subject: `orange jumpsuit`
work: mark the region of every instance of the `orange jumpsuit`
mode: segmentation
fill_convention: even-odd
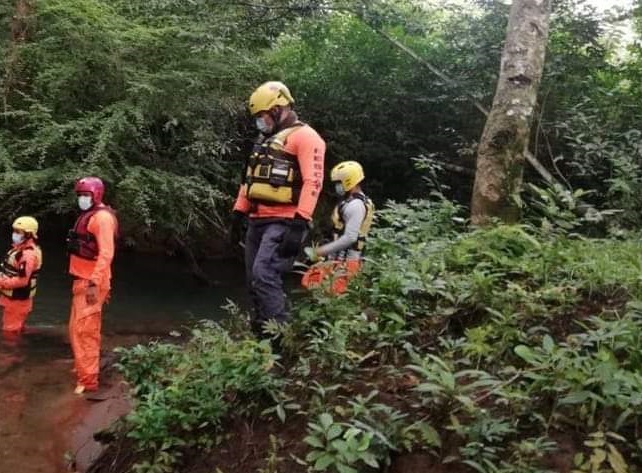
[[[312,266],[303,274],[301,285],[307,289],[312,289],[321,286],[326,281],[331,281],[328,290],[329,294],[337,295],[345,293],[347,290],[349,282],[359,271],[361,267],[361,260],[357,259],[350,259],[348,260],[331,260],[318,263]]]
[[[74,278],[72,289],[72,301],[69,325],[69,335],[73,352],[78,385],[82,385],[85,390],[89,391],[98,389],[99,364],[101,341],[102,308],[109,294],[111,283],[111,264],[114,256],[117,221],[112,212],[99,210],[88,220],[87,229],[95,238],[98,248],[97,260],[85,259],[75,255],[70,255],[70,261],[69,272]],[[90,283],[95,285],[97,289],[97,302],[91,305],[86,302],[87,290]]]
[[[16,299],[9,295],[13,290],[29,286],[33,273],[39,270],[41,265],[41,254],[39,248],[31,238],[24,242],[13,246],[7,256],[9,257],[13,252],[16,257],[14,266],[20,269],[20,275],[10,277],[3,274],[0,278],[0,290],[4,290],[0,298],[0,304],[3,308],[3,324],[2,329],[5,335],[20,333],[24,328],[26,320],[33,307],[33,293],[24,299]]]

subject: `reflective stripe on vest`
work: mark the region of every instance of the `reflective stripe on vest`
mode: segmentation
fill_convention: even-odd
[[[247,198],[252,202],[264,204],[294,204],[298,202],[302,186],[302,178],[297,156],[285,151],[285,145],[290,134],[306,124],[297,121],[295,124],[262,141],[255,143],[252,154],[248,160],[245,175],[245,190]]]
[[[93,208],[82,213],[78,218],[73,228],[69,231],[67,239],[67,247],[69,253],[84,259],[91,260],[97,260],[99,252],[98,244],[95,236],[88,229],[89,222],[92,216],[101,211],[105,211],[109,212],[117,223],[117,219],[114,209],[108,206]],[[119,233],[116,231],[114,237]]]
[[[26,300],[35,296],[37,288],[37,279],[42,263],[42,255],[40,247],[36,245],[31,245],[18,249],[13,248],[9,250],[2,263],[0,269],[2,273],[9,277],[23,277],[26,275],[25,270],[25,264],[23,261],[23,255],[25,251],[34,251],[36,254],[37,264],[26,285],[18,288],[8,289],[2,289],[1,292],[4,296],[14,300]]]
[[[374,205],[370,199],[363,193],[353,193],[348,196],[335,207],[332,214],[333,230],[335,240],[339,238],[343,233],[345,228],[345,223],[343,217],[343,210],[347,204],[356,199],[362,201],[366,209],[366,213],[359,229],[359,235],[357,241],[349,248],[343,251],[343,258],[348,250],[353,250],[363,252],[365,248],[366,239],[373,222],[374,214]]]

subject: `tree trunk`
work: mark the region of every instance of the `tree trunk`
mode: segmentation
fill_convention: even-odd
[[[551,0],[513,0],[508,23],[506,42],[502,54],[499,80],[491,111],[486,123],[478,150],[476,170],[471,209],[471,220],[473,224],[484,224],[494,217],[506,222],[516,222],[520,215],[520,193],[524,163],[528,150],[528,143],[538,89],[543,69],[549,26]]]
[[[20,59],[19,49],[21,45],[30,40],[35,30],[35,20],[36,0],[17,0],[15,8],[15,13],[11,20],[11,43],[8,50],[5,71],[5,78],[3,86],[3,100],[4,109],[6,112],[11,96],[14,91],[21,89],[25,82],[22,72],[22,65]]]

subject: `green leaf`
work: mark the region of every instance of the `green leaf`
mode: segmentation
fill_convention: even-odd
[[[431,446],[441,447],[442,443],[439,433],[430,425],[426,423],[422,423],[420,427],[422,435],[423,440],[427,446]]]
[[[626,462],[620,453],[613,445],[609,444],[608,447],[609,448],[608,459],[610,465],[613,469],[615,473],[628,473],[628,466]]]
[[[577,392],[572,392],[566,396],[559,400],[560,404],[581,404],[587,401],[591,397],[591,393],[587,391],[575,391]]]
[[[590,464],[596,469],[601,466],[603,462],[607,459],[607,453],[604,449],[600,448],[594,448],[592,453],[589,459]]]
[[[514,351],[516,354],[518,356],[528,363],[535,365],[539,364],[536,356],[534,352],[528,347],[524,345],[519,345],[514,348]]]
[[[304,442],[311,446],[316,448],[323,449],[324,447],[324,443],[318,438],[314,436],[307,436],[304,438]]]
[[[575,467],[581,467],[584,462],[584,454],[581,452],[579,452],[575,454],[573,459],[573,463]]]
[[[358,470],[342,463],[338,463],[335,465],[339,473],[359,473]]]
[[[324,413],[319,416],[319,420],[325,432],[326,432],[333,423],[333,416],[328,413]]]
[[[318,458],[315,463],[314,468],[317,471],[325,471],[328,467],[334,463],[335,463],[335,457],[327,453],[325,453]]]
[[[326,435],[327,435],[327,440],[329,441],[334,439],[338,437],[342,434],[343,429],[342,428],[339,424],[334,424],[330,426]]]
[[[378,468],[379,467],[379,463],[375,456],[370,452],[364,452],[360,454],[361,461],[362,460],[368,465],[374,468]]]

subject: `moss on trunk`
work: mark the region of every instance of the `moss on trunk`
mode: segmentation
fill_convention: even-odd
[[[485,126],[478,150],[477,165],[471,208],[471,219],[474,224],[484,224],[495,217],[507,222],[515,222],[520,216],[520,193],[525,152],[528,148],[529,134],[537,98],[537,93],[543,69],[550,14],[550,0],[514,0],[508,23],[506,42],[502,55],[500,75],[492,108]]]

